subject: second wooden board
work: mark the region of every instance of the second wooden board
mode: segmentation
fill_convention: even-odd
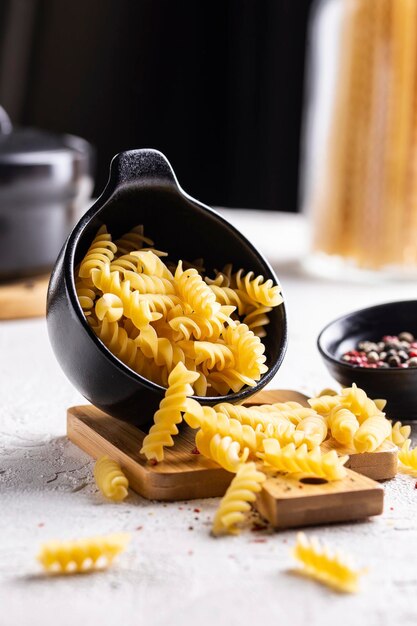
[[[267,519],[275,528],[291,528],[328,523],[357,520],[381,514],[383,510],[383,488],[377,483],[369,478],[348,470],[347,475],[343,480],[328,482],[317,479],[301,479],[276,473],[268,477],[255,503],[255,507],[263,517]]]

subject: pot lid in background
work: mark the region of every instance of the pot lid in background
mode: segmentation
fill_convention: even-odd
[[[34,128],[13,128],[9,118],[4,110],[0,106],[0,165],[8,164],[17,166],[21,164],[27,166],[31,164],[35,165],[53,163],[58,160],[62,163],[62,159],[66,157],[72,161],[78,161],[91,158],[92,148],[88,142],[76,136],[65,134],[58,134]]]

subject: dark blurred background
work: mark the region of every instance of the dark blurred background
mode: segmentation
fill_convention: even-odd
[[[0,100],[15,124],[35,126],[53,131],[74,133],[91,141],[97,149],[96,193],[101,191],[107,179],[109,161],[115,153],[128,148],[154,147],[164,152],[171,162],[183,187],[190,193],[208,204],[292,211],[298,210],[297,190],[299,166],[301,114],[303,101],[304,65],[307,22],[312,4],[311,0],[130,0],[0,0]]]

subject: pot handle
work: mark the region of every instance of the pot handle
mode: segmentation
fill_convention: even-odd
[[[166,184],[178,186],[175,174],[169,162],[161,152],[153,149],[139,149],[118,153],[112,160],[110,168],[110,183],[113,188],[117,188],[131,183],[136,185],[154,183],[155,185]]]
[[[6,135],[11,133],[13,129],[11,121],[9,117],[4,108],[0,106],[0,134],[2,134]]]

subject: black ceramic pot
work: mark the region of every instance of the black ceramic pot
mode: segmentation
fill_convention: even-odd
[[[135,373],[115,357],[94,334],[87,323],[76,296],[74,280],[74,269],[86,252],[100,226],[105,223],[115,239],[136,225],[143,224],[147,235],[152,238],[159,249],[168,250],[172,259],[190,259],[203,257],[208,271],[221,267],[228,262],[277,281],[276,276],[267,262],[244,236],[214,211],[189,196],[180,188],[170,164],[160,152],[153,150],[134,150],[117,155],[112,161],[109,181],[102,195],[76,226],[63,247],[53,271],[49,287],[47,313],[48,330],[53,349],[65,373],[77,389],[93,404],[114,416],[142,426],[148,423],[164,394],[165,389]],[[238,393],[213,398],[197,398],[204,404],[213,404],[223,401],[239,402],[245,399],[266,385],[276,373],[284,357],[287,341],[285,305],[273,309],[265,340],[268,371],[255,388],[246,388]]]
[[[80,207],[84,207],[90,197],[93,185],[92,172],[92,150],[90,145],[82,139],[71,135],[56,135],[34,129],[12,129],[3,118],[0,135],[0,280],[39,274],[51,269],[62,246],[75,221]]]
[[[417,368],[401,368],[373,369],[354,366],[341,360],[343,354],[347,351],[356,348],[358,342],[365,340],[378,341],[385,335],[397,335],[403,331],[410,331],[417,337],[417,300],[410,300],[383,304],[356,311],[331,322],[323,329],[318,338],[318,348],[326,366],[332,376],[344,386],[351,386],[354,382],[373,399],[382,398],[388,400],[385,410],[389,419],[402,420],[417,420]]]

